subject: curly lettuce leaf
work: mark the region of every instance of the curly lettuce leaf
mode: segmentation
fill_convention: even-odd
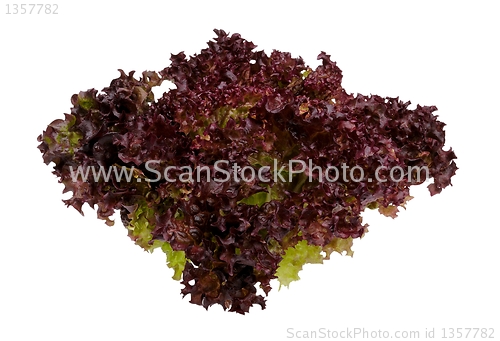
[[[322,264],[324,258],[321,253],[323,250],[321,246],[309,245],[306,240],[302,240],[292,247],[287,248],[276,272],[276,275],[280,284],[280,289],[282,285],[288,287],[292,281],[296,281],[300,279],[298,274],[306,263],[315,264]]]

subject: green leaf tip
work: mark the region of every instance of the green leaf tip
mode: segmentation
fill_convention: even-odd
[[[303,265],[307,263],[315,264],[319,264],[323,263],[322,247],[319,246],[309,245],[306,240],[303,240],[298,242],[295,246],[286,249],[285,254],[278,267],[276,274],[281,287],[283,285],[289,288],[289,284],[293,281],[301,279],[298,275],[299,271],[302,270]]]
[[[155,240],[152,243],[152,232],[155,227],[154,221],[155,219],[155,212],[154,208],[149,207],[145,201],[141,202],[129,216],[131,220],[128,227],[129,231],[129,236],[134,240],[136,244],[140,246],[145,250],[151,253],[157,248],[160,248],[166,255],[168,267],[174,269],[174,274],[172,278],[176,280],[180,280],[186,263],[185,251],[175,251],[167,241]]]
[[[166,254],[167,258],[167,267],[174,269],[174,274],[172,278],[175,280],[179,280],[182,278],[182,274],[184,270],[186,262],[185,251],[176,251],[172,249],[171,245],[167,242],[163,242],[163,244],[161,247],[162,251]]]

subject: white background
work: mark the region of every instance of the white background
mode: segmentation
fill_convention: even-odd
[[[356,328],[388,332],[419,330],[423,340],[425,329],[435,328],[435,339],[441,339],[443,328],[495,328],[494,336],[500,339],[499,246],[497,150],[499,114],[499,31],[498,9],[494,2],[386,2],[316,1],[296,2],[178,1],[111,3],[58,1],[58,15],[7,15],[5,1],[0,9],[1,81],[0,86],[1,144],[0,327],[0,340],[191,340],[202,339],[235,340],[282,340],[293,335],[287,332],[326,329],[339,331]],[[169,65],[170,54],[185,51],[189,56],[206,47],[206,41],[215,38],[214,27],[240,34],[266,51],[279,50],[302,56],[308,65],[317,66],[316,56],[322,51],[329,53],[343,71],[344,85],[348,92],[394,96],[423,105],[437,105],[440,119],[446,123],[447,145],[456,150],[458,170],[452,186],[432,198],[424,186],[412,188],[414,198],[395,221],[372,212],[363,216],[371,231],[361,240],[355,241],[353,258],[338,255],[321,265],[307,265],[300,275],[302,279],[279,291],[275,282],[265,310],[255,307],[246,316],[225,312],[217,305],[206,311],[180,297],[181,284],[172,280],[162,253],[147,254],[129,240],[121,223],[108,228],[88,206],[84,217],[61,202],[63,187],[43,162],[36,138],[50,122],[69,111],[71,94],[91,88],[101,89],[118,76],[117,69],[158,71]]]

